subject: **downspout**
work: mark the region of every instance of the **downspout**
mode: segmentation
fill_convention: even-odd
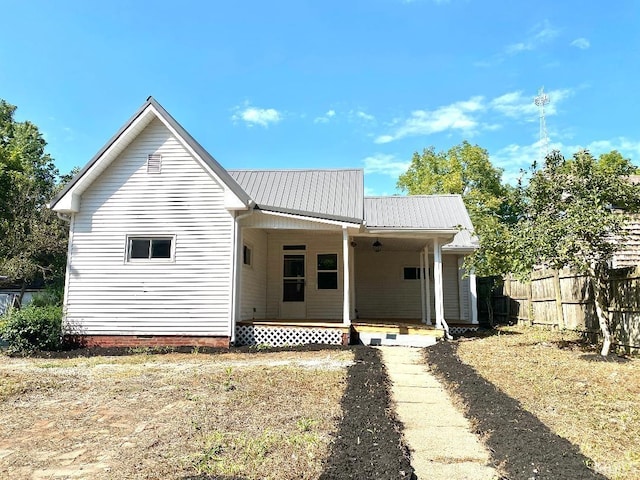
[[[241,269],[240,263],[241,259],[240,250],[240,244],[241,234],[239,221],[253,213],[251,206],[249,206],[249,211],[239,215],[238,212],[234,212],[233,245],[233,253],[232,257],[233,261],[232,270],[232,299],[231,306],[230,339],[231,344],[235,343],[236,326],[237,318],[240,305]]]
[[[56,212],[58,218],[69,223],[69,232],[67,250],[67,254],[65,274],[63,294],[63,300],[62,331],[63,335],[72,333],[69,328],[67,322],[68,296],[70,279],[71,263],[71,256],[74,233],[73,231],[75,215],[66,215],[61,212]]]

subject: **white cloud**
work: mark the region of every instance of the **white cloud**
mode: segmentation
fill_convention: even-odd
[[[570,45],[578,48],[584,50],[590,48],[590,41],[584,37],[580,37],[572,41]]]
[[[547,19],[545,21],[534,26],[525,40],[509,45],[505,49],[505,53],[509,55],[514,55],[526,51],[532,51],[549,42],[555,38],[558,34],[558,30],[553,27]]]
[[[372,115],[365,113],[367,112],[361,111],[356,111],[355,114],[356,117],[363,120],[368,121],[374,121],[375,119],[376,118]]]
[[[522,91],[513,91],[495,98],[489,102],[490,107],[494,110],[510,118],[516,118],[528,121],[537,121],[539,108],[534,103],[535,96],[524,95]],[[545,107],[545,115],[553,115],[557,114],[557,105],[565,100],[574,94],[574,90],[570,89],[560,89],[547,92],[550,102]]]
[[[317,117],[314,119],[314,123],[328,123],[330,119],[336,116],[336,114],[335,110],[331,109],[324,114],[324,115]]]
[[[484,109],[483,97],[477,96],[465,101],[460,101],[449,105],[443,106],[431,111],[425,110],[416,110],[412,112],[409,118],[399,122],[399,125],[393,133],[379,136],[375,139],[375,143],[383,144],[409,136],[426,135],[451,130],[471,131],[478,126],[478,122],[473,114],[478,113]]]
[[[492,162],[495,166],[504,169],[503,180],[513,185],[521,175],[521,170],[527,171],[535,161],[540,163],[541,159],[540,141],[526,145],[510,144],[490,154]],[[623,137],[619,137],[607,140],[597,140],[585,145],[570,145],[559,142],[552,142],[549,146],[548,151],[558,150],[567,158],[582,149],[586,149],[595,156],[615,150],[619,151],[622,155],[631,159],[637,165],[640,158],[640,140],[633,140]]]
[[[275,109],[271,108],[264,109],[251,106],[246,102],[242,107],[236,107],[236,113],[232,116],[232,120],[237,121],[242,120],[249,126],[259,125],[265,127],[280,122],[282,119],[282,114]]]
[[[395,179],[397,179],[399,175],[406,172],[411,163],[399,160],[394,155],[378,153],[368,157],[363,160],[365,174],[380,174],[387,175]]]

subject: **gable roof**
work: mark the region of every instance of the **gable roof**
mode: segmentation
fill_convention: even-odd
[[[75,189],[79,195],[97,178],[118,154],[124,150],[144,127],[154,118],[158,118],[175,132],[175,133],[211,170],[233,193],[245,205],[250,205],[251,199],[247,194],[218,162],[154,99],[151,95],[146,101],[136,112],[64,188],[49,202],[52,209],[67,195]],[[105,165],[98,165],[102,159],[106,159]]]
[[[242,187],[256,203],[258,208],[271,211],[301,215],[318,218],[350,222],[361,224],[363,217],[364,180],[362,169],[347,169],[333,170],[316,169],[312,170],[230,170],[229,173]]]

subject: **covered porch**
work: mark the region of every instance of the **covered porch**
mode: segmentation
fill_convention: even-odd
[[[252,345],[268,344],[272,346],[315,343],[346,344],[358,341],[369,344],[399,344],[426,345],[450,333],[458,333],[461,327],[477,328],[477,315],[475,305],[475,278],[463,275],[462,264],[465,252],[451,245],[458,232],[449,231],[440,233],[418,232],[367,232],[359,225],[280,214],[259,213],[251,216],[239,224],[237,242],[238,270],[234,338],[235,344]]]

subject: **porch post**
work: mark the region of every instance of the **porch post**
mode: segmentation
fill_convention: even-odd
[[[434,271],[435,293],[436,324],[437,328],[443,328],[444,313],[443,290],[443,278],[442,257],[441,246],[438,238],[434,239]]]
[[[478,324],[477,294],[477,288],[475,271],[471,270],[469,277],[470,294],[471,308],[471,324]]]
[[[347,227],[342,226],[343,253],[343,325],[350,325],[350,283],[349,266],[350,262],[349,255],[349,237]]]
[[[424,254],[425,274],[425,291],[424,291],[426,306],[426,321],[427,325],[432,325],[431,312],[430,289],[429,261],[429,257],[428,244],[424,246],[423,256]]]
[[[465,297],[463,271],[464,257],[458,255],[457,261],[457,265],[458,269],[457,274],[458,294],[459,306],[459,316],[458,320],[463,322],[471,319],[463,317],[463,313],[466,307],[464,299]],[[469,317],[472,315],[469,309]]]
[[[422,250],[419,254],[420,258],[420,268],[421,302],[421,322],[426,324],[426,310],[425,289],[425,276],[424,271],[425,273],[424,260],[424,253]]]

